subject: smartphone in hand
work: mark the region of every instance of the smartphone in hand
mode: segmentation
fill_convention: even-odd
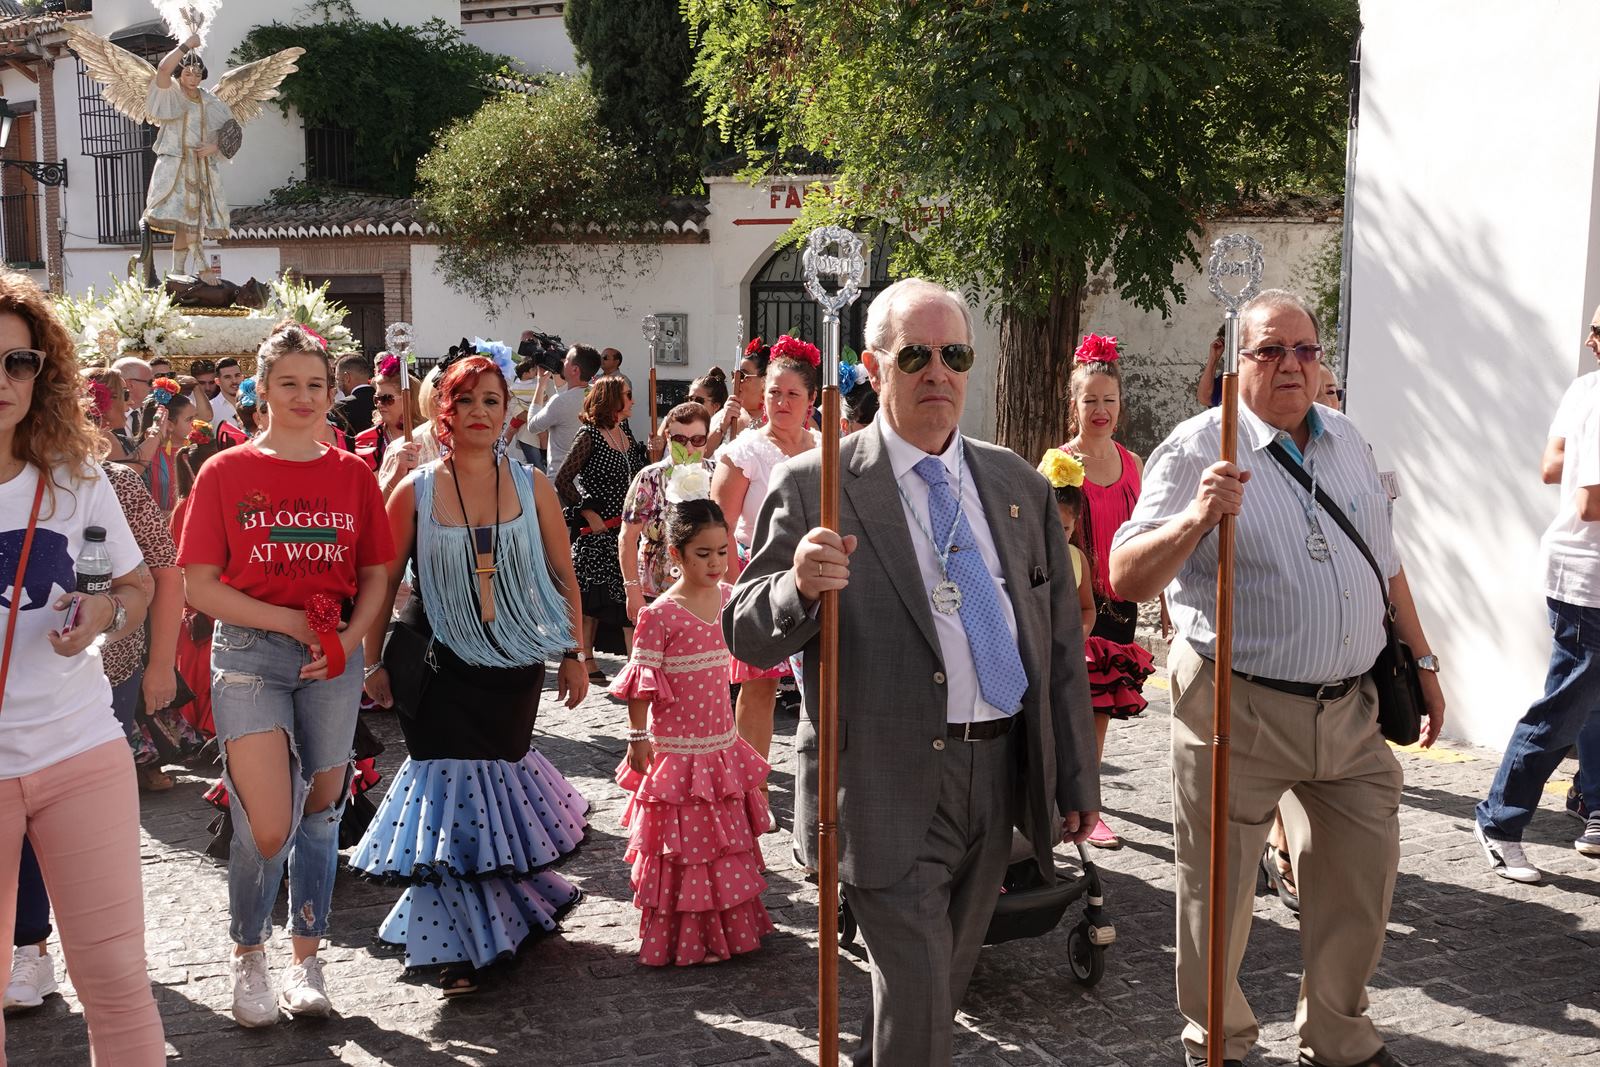
[[[84,598],[74,594],[65,610],[65,620],[59,631],[63,636],[73,631],[77,626],[80,620],[81,610]]]

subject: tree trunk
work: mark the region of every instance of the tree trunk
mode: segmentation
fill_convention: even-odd
[[[1045,449],[1059,445],[1067,439],[1070,373],[1080,325],[1082,285],[1075,284],[1052,292],[1043,316],[1024,312],[1009,304],[1002,305],[998,375],[996,386],[996,443],[1011,449],[1031,463],[1037,463]]]

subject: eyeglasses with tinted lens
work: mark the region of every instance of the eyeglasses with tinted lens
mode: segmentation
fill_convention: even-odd
[[[374,397],[374,403],[380,407],[387,407],[392,405],[398,400],[398,396],[391,394],[376,394]]]
[[[705,433],[692,435],[676,434],[670,435],[669,440],[684,447],[703,448],[709,436]]]
[[[739,369],[735,371],[735,378],[736,382],[741,383],[749,379],[761,379],[766,375],[756,372]]]
[[[952,344],[940,346],[932,346],[921,344],[914,344],[901,347],[896,356],[896,364],[899,370],[906,373],[917,373],[929,364],[935,352],[939,353],[946,367],[955,372],[963,373],[971,369],[975,359],[975,350],[970,344]]]
[[[1296,359],[1302,363],[1315,363],[1323,359],[1324,348],[1319,344],[1304,344],[1291,347],[1280,345],[1267,345],[1252,349],[1240,349],[1239,354],[1259,363],[1266,364],[1276,364],[1292,352]]]
[[[3,359],[5,373],[12,380],[21,382],[30,381],[37,377],[44,363],[45,353],[34,349],[15,349],[5,353]]]

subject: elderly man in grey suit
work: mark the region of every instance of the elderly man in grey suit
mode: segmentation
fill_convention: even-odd
[[[1053,845],[1086,837],[1099,805],[1094,735],[1073,569],[1050,488],[1031,466],[1007,450],[964,438],[958,428],[973,358],[969,312],[959,295],[922,280],[907,278],[882,292],[869,308],[865,364],[882,401],[878,419],[841,445],[841,533],[819,529],[820,457],[815,451],[778,468],[759,517],[755,552],[722,618],[735,657],[765,667],[805,649],[806,707],[798,738],[800,781],[815,781],[818,601],[824,590],[840,590],[840,875],[872,960],[872,1009],[857,1062],[923,1067],[950,1062],[954,1014],[964,996],[1009,860],[1013,824],[1022,829],[1045,878],[1054,878]]]

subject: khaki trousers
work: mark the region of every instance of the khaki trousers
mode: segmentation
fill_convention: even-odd
[[[1326,1067],[1364,1064],[1384,1043],[1368,1016],[1366,985],[1380,960],[1399,856],[1398,815],[1403,773],[1376,726],[1376,693],[1370,681],[1336,701],[1320,702],[1257,685],[1235,675],[1231,688],[1230,818],[1227,830],[1228,910],[1224,1022],[1226,1059],[1243,1058],[1258,1036],[1258,1025],[1237,980],[1250,929],[1258,866],[1278,802],[1287,791],[1296,799],[1283,812],[1301,906],[1300,927],[1304,968],[1296,1019],[1302,1055]],[[1170,651],[1175,850],[1177,866],[1177,989],[1179,1009],[1187,1021],[1182,1037],[1187,1049],[1199,1057],[1206,1054],[1207,931],[1214,664],[1178,641]]]

